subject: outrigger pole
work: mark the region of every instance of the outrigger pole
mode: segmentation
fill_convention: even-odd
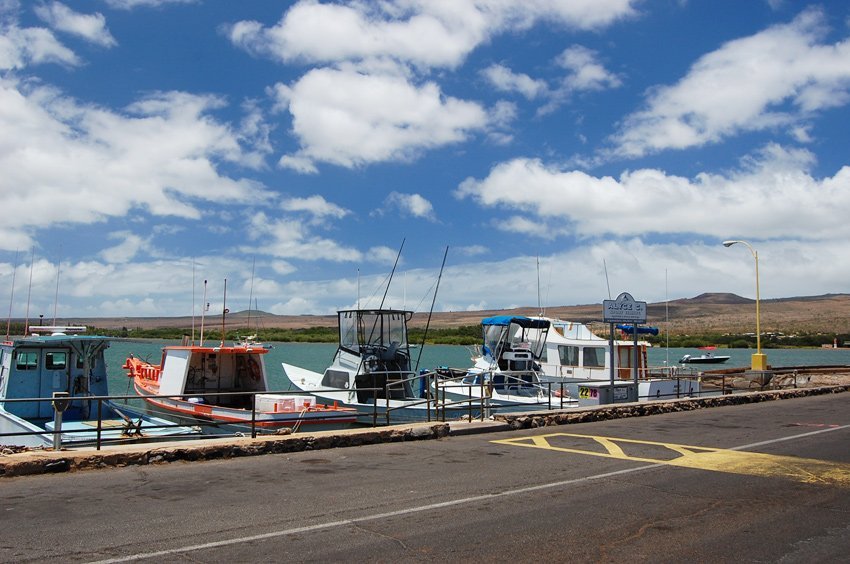
[[[227,282],[225,277],[224,282],[223,304],[222,317],[222,327],[221,342],[220,346],[224,347],[225,337],[225,323],[226,315],[228,311],[226,307],[226,288]]]
[[[445,264],[449,248],[447,245],[444,255],[433,297],[432,302],[422,340],[422,344],[420,347],[415,370],[418,373],[419,366],[427,335],[439,287],[441,278]]]
[[[6,337],[6,341],[8,341],[10,336],[10,330],[12,310],[13,305],[15,282],[16,274],[18,263],[18,257],[20,251],[16,250],[15,261],[13,272],[9,308],[9,313],[7,318]]]
[[[401,245],[396,257],[393,268],[390,275],[379,309],[383,309],[383,306],[388,293],[389,288],[401,254],[406,238],[403,238]]]

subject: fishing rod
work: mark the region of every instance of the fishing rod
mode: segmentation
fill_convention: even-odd
[[[434,293],[431,306],[425,328],[417,360],[415,372],[418,372],[423,349],[424,349],[426,339],[436,299],[439,288],[441,278],[445,264],[449,247],[447,246],[445,250]]]
[[[388,279],[386,288],[379,307],[379,311],[383,310],[383,306],[385,302],[391,282],[399,260],[406,238],[403,238],[401,245],[399,249],[391,272]],[[371,330],[370,330],[368,342],[371,342],[380,316],[375,316]]]

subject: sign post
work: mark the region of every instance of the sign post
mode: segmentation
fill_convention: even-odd
[[[646,323],[646,302],[635,301],[629,293],[623,292],[614,300],[603,300],[603,321],[610,324],[609,356],[610,368],[610,382],[612,390],[612,398],[615,384],[615,358],[614,335],[614,323],[633,324],[635,346],[635,355],[634,378],[636,391],[638,386],[637,364],[638,360],[637,351],[637,325]]]

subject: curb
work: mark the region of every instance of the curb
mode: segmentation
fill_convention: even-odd
[[[0,456],[0,478],[177,462],[188,462],[361,446],[386,443],[441,439],[451,436],[459,436],[655,415],[660,414],[847,392],[850,385],[744,393],[703,398],[665,400],[540,412],[503,414],[496,415],[492,421],[421,423],[378,428],[318,432],[310,435],[267,436],[239,438],[208,439],[201,441],[124,445],[97,450],[30,451]]]

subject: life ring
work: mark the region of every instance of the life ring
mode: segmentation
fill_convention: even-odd
[[[261,377],[261,372],[260,367],[257,361],[253,358],[249,358],[248,360],[249,374],[252,380],[259,381]]]

